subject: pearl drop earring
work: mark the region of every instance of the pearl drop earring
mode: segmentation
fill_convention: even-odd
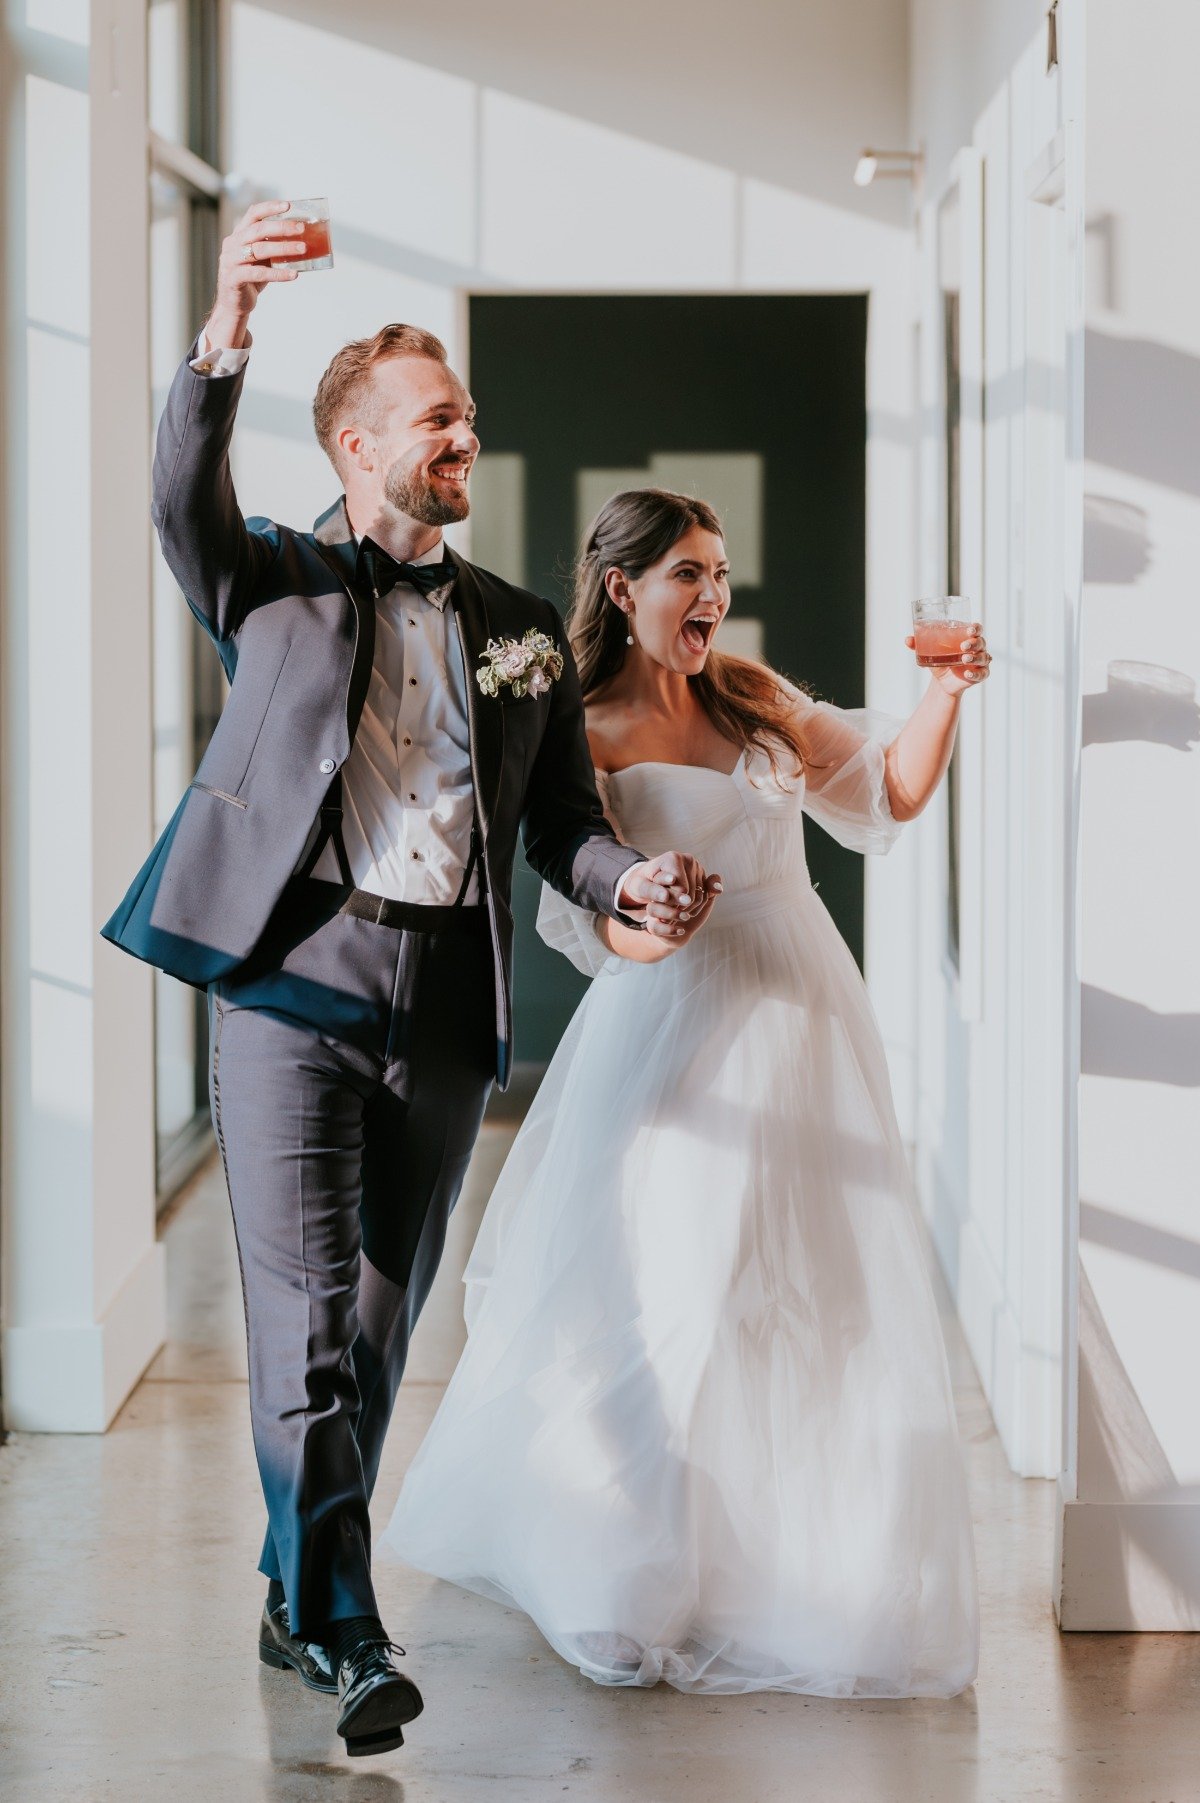
[[[632,646],[636,643],[631,629],[627,632],[626,643],[628,646]],[[632,616],[627,614],[627,622],[632,629]]]

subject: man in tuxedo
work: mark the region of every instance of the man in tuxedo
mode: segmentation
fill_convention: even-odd
[[[338,1729],[352,1754],[388,1751],[423,1705],[415,1683],[396,1667],[371,1586],[368,1503],[411,1332],[434,1275],[492,1081],[506,1085],[511,1061],[511,876],[519,825],[528,859],[545,880],[585,908],[671,935],[703,892],[704,872],[675,852],[647,861],[615,840],[597,798],[577,678],[557,610],[446,550],[441,527],[467,516],[469,471],[479,448],[472,402],[433,335],[399,324],[342,348],[320,382],[313,422],[345,491],[309,534],[239,512],[227,456],[250,346],[248,319],[264,287],[296,279],[302,229],[278,202],[253,206],[223,245],[215,304],[199,341],[176,375],[159,429],[152,511],[166,558],[231,677],[230,697],[194,782],[104,933],[123,948],[210,994],[212,1111],[234,1214],[246,1309],[253,1435],[270,1519],[260,1566],[269,1584],[260,1630],[260,1657],[339,1697]],[[475,679],[490,644],[504,646],[510,671],[530,630],[542,634],[538,678],[485,693]]]

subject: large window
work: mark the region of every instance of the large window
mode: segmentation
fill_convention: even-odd
[[[962,385],[961,331],[961,228],[959,191],[955,185],[942,202],[938,215],[938,267],[942,314],[944,433],[943,462],[945,481],[944,505],[945,527],[944,555],[946,594],[961,595],[963,586],[962,557],[962,471],[961,467]],[[960,849],[961,771],[960,753],[956,746],[947,771],[946,893],[947,897],[946,951],[955,972],[960,971],[961,953]]]
[[[207,310],[216,266],[220,231],[220,0],[151,0],[147,10],[151,210],[150,239],[152,432],[176,367]],[[154,808],[156,833],[164,829],[210,738],[223,701],[221,669],[188,610],[155,541],[153,571],[154,683]],[[155,1006],[157,1155],[160,1200],[167,1200],[207,1151],[209,1140],[207,1092],[207,1018],[204,997],[156,972]]]

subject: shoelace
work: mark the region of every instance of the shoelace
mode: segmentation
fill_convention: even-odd
[[[343,1655],[341,1661],[343,1665],[348,1661],[357,1659],[363,1655],[376,1654],[382,1658],[390,1653],[403,1657],[407,1656],[406,1649],[386,1638],[382,1639],[372,1636],[353,1643]]]

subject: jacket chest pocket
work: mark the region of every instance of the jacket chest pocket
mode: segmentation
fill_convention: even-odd
[[[277,645],[265,646],[252,657],[240,657],[231,690],[198,774],[205,785],[232,798],[239,798],[294,641],[282,639]]]

